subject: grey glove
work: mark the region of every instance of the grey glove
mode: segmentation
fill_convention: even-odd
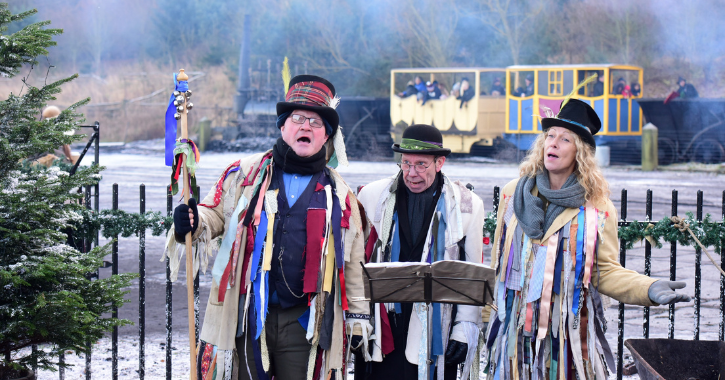
[[[675,289],[682,289],[686,287],[685,282],[679,282],[663,280],[658,280],[651,285],[648,291],[648,296],[651,301],[658,304],[671,304],[679,302],[689,302],[692,298],[686,294],[675,292]]]

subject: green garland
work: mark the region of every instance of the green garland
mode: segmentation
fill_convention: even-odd
[[[497,215],[493,212],[489,212],[486,216],[484,220],[484,237],[486,237],[493,238],[495,233],[497,222]]]
[[[696,243],[688,231],[681,231],[674,224],[668,216],[657,222],[641,222],[634,220],[618,228],[618,237],[626,249],[632,249],[636,243],[645,240],[649,241],[657,248],[662,248],[662,242],[674,243],[684,246],[696,246]],[[725,239],[725,223],[714,221],[708,213],[702,221],[696,220],[692,213],[688,212],[684,220],[695,235],[705,247],[715,247],[715,252],[720,253],[722,240]],[[489,212],[484,220],[484,237],[493,237],[496,229],[497,219],[493,212]]]
[[[139,232],[150,229],[153,236],[158,236],[167,232],[173,223],[173,218],[164,216],[160,212],[130,213],[120,210],[102,210],[98,212],[91,210],[85,209],[81,211],[82,220],[77,223],[73,236],[77,239],[88,238],[93,239],[100,230],[102,237],[113,238],[118,236],[127,237],[134,235],[138,236]],[[696,244],[689,232],[679,230],[668,217],[656,222],[642,222],[634,220],[618,228],[618,234],[621,244],[624,244],[626,249],[632,249],[637,242],[647,240],[658,248],[662,248],[662,242],[675,243],[684,246],[695,246]],[[721,243],[725,236],[725,224],[713,221],[709,213],[702,221],[697,221],[691,212],[687,212],[685,222],[705,247],[715,247],[715,251],[719,253],[721,249]],[[484,220],[484,237],[492,238],[495,233],[497,222],[497,215],[489,211]]]
[[[633,248],[634,244],[645,239],[658,248],[662,247],[661,240],[671,243],[676,243],[683,246],[696,246],[696,243],[688,231],[680,231],[673,223],[668,216],[655,223],[632,221],[627,225],[619,227],[618,235],[627,250]],[[689,211],[684,219],[689,228],[701,243],[706,247],[714,247],[718,254],[721,250],[721,243],[723,238],[725,238],[725,225],[720,222],[713,221],[709,213],[702,221],[696,220],[692,213]]]
[[[127,237],[134,235],[138,236],[139,232],[151,229],[153,236],[158,236],[166,233],[170,228],[173,222],[173,218],[164,216],[159,212],[147,212],[143,214],[137,213],[129,213],[122,210],[111,210],[107,209],[96,212],[93,210],[85,209],[80,212],[82,220],[75,224],[76,228],[72,235],[76,239],[94,239],[99,231],[104,238],[114,238],[118,236]]]

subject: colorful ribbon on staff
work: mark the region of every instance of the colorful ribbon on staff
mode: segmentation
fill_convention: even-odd
[[[173,152],[175,148],[175,144],[177,132],[177,120],[173,117],[176,112],[176,108],[173,103],[174,103],[175,97],[172,92],[165,116],[165,166],[173,166],[175,161]],[[175,91],[184,92],[188,91],[188,81],[177,81],[177,73],[174,74]]]
[[[188,189],[190,196],[193,196],[193,192],[196,187],[196,180],[195,175],[196,165],[200,159],[200,153],[195,143],[189,139],[180,139],[175,143],[175,147],[173,150],[173,161],[170,190],[174,196],[178,193],[178,179],[181,174],[182,162],[184,162],[188,170],[188,177],[186,181],[187,186],[184,186],[182,193]],[[184,157],[193,157],[193,159],[184,159]]]

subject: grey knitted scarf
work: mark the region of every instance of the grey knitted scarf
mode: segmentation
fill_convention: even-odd
[[[585,190],[579,183],[574,172],[569,176],[560,190],[551,190],[549,180],[548,171],[544,170],[533,177],[521,177],[517,185],[514,194],[514,210],[520,226],[529,238],[540,240],[556,218],[567,208],[577,208],[585,204]],[[551,203],[544,212],[544,202],[538,197],[530,193],[535,185],[538,187],[538,192]]]

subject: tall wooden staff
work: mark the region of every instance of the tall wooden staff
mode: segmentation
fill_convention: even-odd
[[[196,380],[196,345],[194,301],[193,287],[194,279],[194,275],[192,251],[192,235],[190,231],[185,237],[186,259],[186,274],[188,306],[188,317],[190,352],[190,380]],[[180,142],[188,142],[188,136],[187,117],[188,111],[192,108],[192,104],[188,101],[192,91],[178,92],[176,96],[174,103],[177,113],[175,117],[179,123],[177,123],[177,128],[180,128]],[[187,162],[189,158],[186,154],[179,154],[178,166],[183,170],[184,190],[184,203],[188,205],[191,191],[192,191],[192,182],[189,177]],[[181,69],[176,78],[179,82],[188,81],[188,75]],[[196,219],[193,223],[200,223]]]

